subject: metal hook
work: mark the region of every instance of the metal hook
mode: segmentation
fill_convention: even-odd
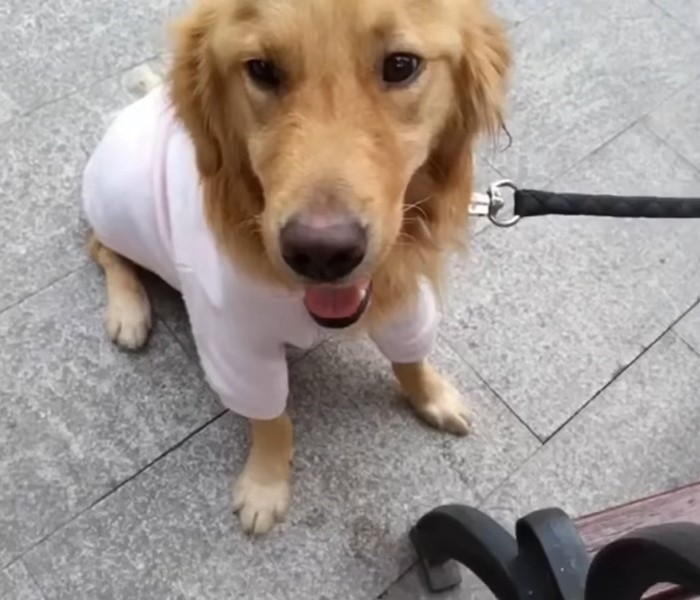
[[[517,186],[510,180],[505,179],[492,183],[487,190],[487,195],[489,199],[489,206],[488,217],[493,224],[499,227],[506,228],[511,227],[518,223],[521,217],[518,214],[508,218],[498,219],[498,212],[505,206],[505,201],[501,193],[501,188],[506,187],[511,189],[517,192]]]

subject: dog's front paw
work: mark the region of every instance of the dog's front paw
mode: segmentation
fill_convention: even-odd
[[[459,393],[449,382],[442,380],[439,384],[434,386],[429,396],[422,402],[413,404],[414,408],[421,418],[435,428],[449,432],[456,435],[463,436],[468,434],[472,425],[469,412]]]
[[[462,436],[468,434],[471,428],[471,420],[468,410],[459,393],[448,380],[441,375],[425,360],[417,363],[393,364],[394,372],[400,382],[406,398],[417,414],[430,425],[438,429]]]
[[[283,476],[276,478],[267,476],[263,478],[257,477],[247,467],[234,484],[233,493],[233,510],[238,513],[244,531],[249,534],[260,535],[268,532],[276,522],[282,520],[288,510],[290,498],[290,483],[288,478]]]
[[[148,298],[143,290],[135,290],[128,293],[122,291],[110,297],[105,316],[105,326],[111,340],[123,347],[132,350],[142,347],[146,343],[151,326],[151,310]]]

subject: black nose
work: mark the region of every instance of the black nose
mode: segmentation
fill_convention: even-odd
[[[367,250],[367,236],[365,228],[359,223],[351,218],[328,225],[312,225],[299,218],[292,218],[283,228],[280,233],[281,252],[285,261],[297,274],[318,282],[332,282],[347,276],[362,262]]]

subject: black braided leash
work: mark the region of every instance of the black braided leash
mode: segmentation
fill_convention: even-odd
[[[509,227],[516,224],[521,218],[548,215],[568,215],[637,218],[663,218],[667,219],[688,218],[700,218],[700,197],[621,196],[572,193],[560,193],[542,190],[520,189],[508,180],[496,182],[490,186],[486,194],[487,200],[476,200],[474,206],[474,214],[487,214],[492,222],[501,227]],[[513,189],[513,217],[498,216],[505,204],[501,191],[502,187]]]
[[[596,195],[572,193],[558,193],[547,191],[524,189],[519,189],[514,192],[514,214],[524,217],[547,215],[577,215],[642,218],[700,218],[700,198],[661,197],[651,196],[630,196]]]

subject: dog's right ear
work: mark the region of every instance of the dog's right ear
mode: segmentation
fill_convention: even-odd
[[[170,74],[171,96],[178,117],[184,124],[193,140],[198,168],[202,176],[209,177],[215,175],[222,167],[222,141],[219,137],[223,131],[219,103],[215,99],[223,97],[223,86],[209,42],[214,23],[215,15],[204,3],[192,9],[189,15],[174,24],[175,49],[172,68]]]

